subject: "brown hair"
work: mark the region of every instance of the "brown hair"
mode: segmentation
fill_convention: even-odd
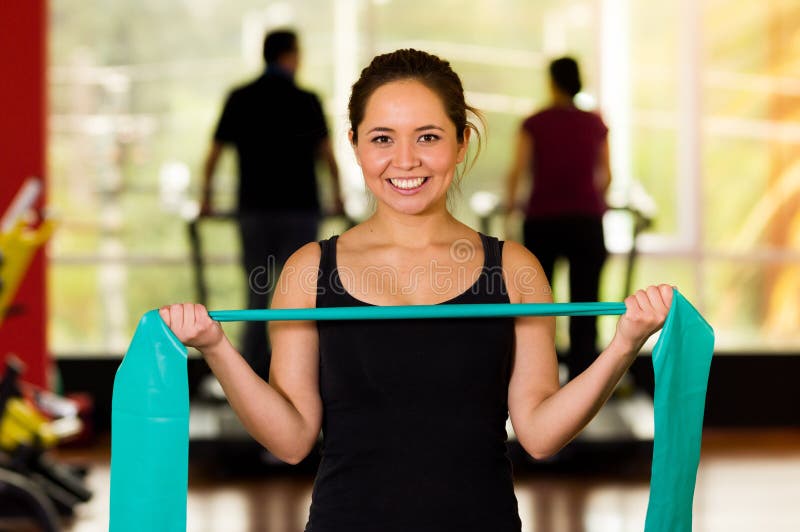
[[[565,93],[574,98],[581,90],[582,86],[580,71],[576,60],[571,57],[565,56],[552,61],[549,66],[550,77],[555,86]]]
[[[353,139],[353,143],[358,143],[357,128],[363,120],[368,99],[380,87],[388,83],[404,80],[416,80],[438,95],[442,102],[445,112],[456,128],[456,134],[458,142],[464,142],[464,133],[467,128],[472,129],[478,140],[478,149],[468,168],[471,168],[481,149],[482,139],[478,127],[466,117],[468,112],[475,116],[481,124],[486,126],[481,112],[465,103],[463,87],[460,78],[452,69],[449,62],[429,53],[413,49],[401,49],[393,52],[376,56],[367,67],[363,69],[359,78],[353,86],[348,108]]]

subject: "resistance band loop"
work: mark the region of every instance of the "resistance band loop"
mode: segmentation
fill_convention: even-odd
[[[114,532],[185,532],[188,474],[189,398],[186,350],[154,309],[142,317],[126,354],[116,373],[112,401],[112,438],[110,512],[109,531]],[[705,395],[713,346],[713,330],[690,304],[675,290],[670,312],[652,354],[655,374],[655,434],[650,493],[645,532],[691,532],[693,494],[698,464]],[[210,316],[218,321],[259,320],[332,320],[464,318],[558,315],[580,316],[624,314],[625,306],[621,303],[561,303],[557,304],[537,304],[435,305],[396,307],[371,306],[338,308],[213,311]]]
[[[625,313],[625,303],[596,302],[598,303],[548,303],[498,304],[459,304],[437,305],[387,306],[334,307],[326,308],[247,310],[235,310],[213,311],[209,313],[212,319],[222,322],[240,321],[329,320],[424,319],[449,318],[491,318],[525,316],[583,316],[620,315]]]

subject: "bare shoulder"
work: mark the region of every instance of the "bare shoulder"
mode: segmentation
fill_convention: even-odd
[[[318,266],[321,255],[321,248],[318,242],[309,242],[301,247],[290,256],[285,265],[297,267],[302,266]]]
[[[301,247],[290,256],[283,268],[275,290],[273,294],[272,308],[314,308],[316,304],[317,281],[319,273],[319,266],[321,255],[321,249],[319,243],[311,242]]]
[[[552,297],[550,285],[538,260],[531,252],[520,243],[510,240],[504,242],[502,253],[502,265],[510,300],[513,303],[542,302],[552,302]]]
[[[502,262],[504,267],[510,271],[522,268],[531,267],[541,269],[541,266],[538,260],[524,245],[512,240],[507,240],[503,242],[502,257]]]

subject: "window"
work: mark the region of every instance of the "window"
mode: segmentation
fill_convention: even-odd
[[[719,350],[798,350],[800,338],[800,83],[797,49],[800,5],[791,0],[762,3],[682,0],[676,3],[619,0],[469,1],[314,0],[305,2],[238,0],[121,0],[113,3],[64,0],[51,4],[50,65],[49,201],[60,223],[50,246],[50,350],[57,355],[124,353],[140,315],[162,303],[195,299],[186,224],[198,187],[203,158],[227,90],[260,72],[260,46],[265,28],[289,25],[299,29],[303,54],[299,81],[322,96],[348,195],[348,207],[355,215],[366,207],[360,176],[346,141],[348,90],[362,67],[376,53],[402,47],[420,47],[449,59],[464,82],[469,102],[485,111],[489,138],[477,165],[463,182],[457,215],[477,228],[478,216],[469,209],[469,198],[478,190],[501,194],[514,136],[524,116],[547,102],[546,67],[551,57],[569,53],[581,62],[587,99],[600,109],[611,130],[615,201],[622,203],[650,198],[657,209],[653,227],[640,239],[634,286],[663,281],[677,284],[716,328]],[[202,227],[213,308],[238,308],[244,305],[244,289],[238,262],[238,235],[230,222],[208,222]],[[235,160],[228,152],[218,173],[215,203],[222,208],[234,208]],[[603,298],[620,299],[625,273],[624,255],[616,254],[604,272]],[[613,320],[603,321],[603,342],[613,334]],[[566,297],[566,286],[555,281],[560,300]],[[503,232],[498,220],[490,229]]]

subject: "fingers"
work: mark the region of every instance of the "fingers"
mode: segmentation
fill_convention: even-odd
[[[648,298],[648,294],[642,290],[638,290],[633,294],[637,302],[638,310],[642,312],[646,312],[651,310],[651,304]]]
[[[164,306],[166,307],[161,307],[159,310],[159,314],[161,318],[169,328],[171,325],[171,316],[169,308],[169,307]]]
[[[205,327],[212,321],[206,308],[202,304],[185,303],[160,307],[159,314],[163,321],[173,330],[188,331]]]
[[[646,290],[646,294],[648,302],[648,311],[660,317],[665,317],[668,310],[663,300],[658,286],[649,286]]]
[[[661,284],[657,286],[651,286],[647,288],[647,295],[652,307],[657,313],[665,315],[670,309],[673,297],[674,287],[667,284]]]
[[[224,333],[220,325],[211,318],[206,308],[202,304],[184,303],[166,306],[159,309],[159,315],[181,343],[187,346],[196,348],[200,350],[216,345],[225,338]]]
[[[663,301],[665,305],[669,308],[671,307],[674,291],[676,287],[666,284],[662,284],[658,286]]]
[[[630,350],[637,353],[648,337],[662,327],[668,314],[672,299],[672,287],[668,285],[658,285],[639,290],[625,299],[626,311],[618,322],[617,331],[618,336]]]
[[[633,316],[654,316],[661,320],[665,318],[671,306],[673,295],[674,287],[667,284],[649,286],[642,290],[638,290],[633,294],[625,299],[626,308],[626,312]]]
[[[195,323],[199,328],[204,328],[210,325],[213,320],[211,319],[207,310],[202,304],[194,304],[193,308]]]
[[[183,331],[183,306],[179,304],[174,304],[170,306],[170,311],[172,323],[171,327],[174,331],[178,330]]]
[[[188,303],[184,303],[180,306],[182,307],[183,321],[183,328],[188,331],[194,330],[196,320],[195,317],[195,313],[194,304]]]

